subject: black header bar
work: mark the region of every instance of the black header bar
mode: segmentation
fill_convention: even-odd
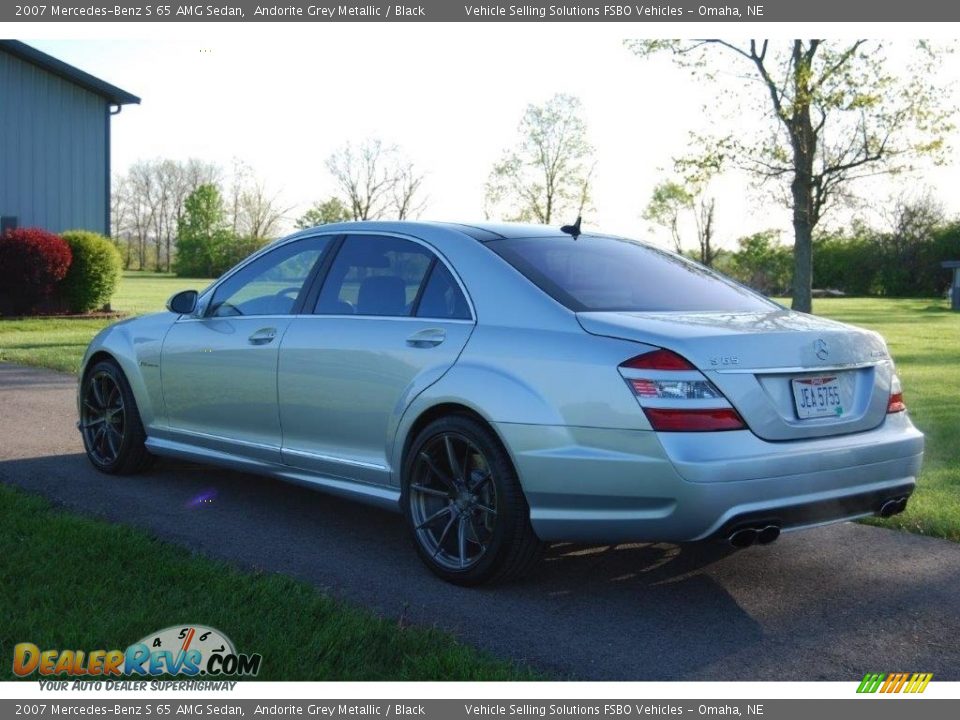
[[[839,2],[835,0],[763,0],[725,4],[714,2],[675,2],[631,3],[596,0],[556,0],[552,2],[521,2],[430,0],[404,4],[382,2],[352,3],[285,1],[219,0],[213,3],[143,2],[136,0],[69,0],[65,2],[4,2],[0,8],[0,22],[107,22],[111,21],[136,22],[557,22],[613,22],[635,24],[669,22],[720,22],[739,23],[762,22],[944,22],[960,20],[960,4],[935,0],[867,0]]]

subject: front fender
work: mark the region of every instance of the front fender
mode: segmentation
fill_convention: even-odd
[[[164,312],[121,321],[109,326],[96,335],[87,348],[80,367],[81,382],[93,358],[106,354],[117,362],[130,384],[144,428],[149,432],[149,428],[165,423],[165,417],[160,376],[160,357],[163,340],[169,328],[178,316],[171,313]],[[78,387],[78,413],[80,400]]]

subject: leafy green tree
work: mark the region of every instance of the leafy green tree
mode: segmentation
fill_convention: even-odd
[[[694,204],[694,199],[691,193],[682,185],[676,181],[668,180],[662,182],[655,187],[650,200],[644,212],[643,218],[669,230],[676,253],[684,253],[680,229],[681,218],[684,213],[693,210]]]
[[[932,283],[924,281],[924,258],[938,229],[945,224],[945,214],[942,205],[926,192],[914,199],[902,196],[891,203],[888,214],[889,232],[883,234],[882,250],[881,254],[884,259],[880,282],[886,295],[902,297],[930,293],[927,289]],[[937,272],[940,277],[947,274]]]
[[[939,54],[928,43],[919,43],[910,68],[900,75],[890,70],[885,43],[860,40],[845,42],[816,39],[727,41],[722,39],[628,41],[628,47],[642,58],[665,52],[706,82],[714,82],[720,70],[745,68],[743,91],[736,99],[736,113],[757,118],[762,128],[755,137],[744,136],[742,129],[726,137],[699,138],[716,158],[731,158],[761,181],[780,181],[788,192],[794,231],[793,309],[811,311],[813,231],[827,210],[850,197],[850,185],[867,176],[904,171],[922,155],[942,161],[946,135],[953,129],[948,91],[935,83]],[[722,95],[704,111],[715,116],[726,99]],[[727,58],[740,64],[731,67]]]
[[[493,168],[487,181],[485,203],[488,215],[497,215],[509,220],[533,221],[549,225],[557,216],[571,221],[589,205],[592,173],[594,168],[593,148],[588,140],[586,124],[582,117],[580,100],[573,96],[559,93],[542,105],[528,105],[518,128],[520,137],[517,145],[505,151],[501,159]]]
[[[769,296],[789,292],[791,284],[791,248],[779,242],[780,230],[766,230],[738,239],[738,251],[732,254],[729,270],[735,279]]]
[[[838,289],[849,295],[866,295],[880,293],[878,274],[882,265],[881,247],[876,233],[860,223],[855,223],[852,228],[841,231],[818,233],[814,240],[813,265],[813,276],[816,287],[827,289]]]
[[[681,233],[681,226],[684,215],[689,219],[695,232],[698,246],[698,250],[689,256],[707,266],[712,265],[717,253],[713,245],[714,229],[715,199],[707,195],[702,184],[689,180],[682,183],[675,180],[667,180],[657,184],[642,217],[669,230],[677,253],[686,254]]]
[[[185,199],[183,213],[178,222],[177,233],[177,255],[173,267],[177,275],[192,277],[213,277],[220,274],[229,267],[228,256],[233,237],[228,227],[222,196],[216,185],[203,183]]]
[[[352,220],[352,216],[349,207],[338,197],[332,196],[326,200],[316,203],[294,222],[298,229],[305,229],[317,226]]]
[[[253,236],[235,236],[231,234],[229,242],[223,246],[223,253],[218,264],[214,269],[214,274],[218,276],[270,242],[270,238],[265,238]]]

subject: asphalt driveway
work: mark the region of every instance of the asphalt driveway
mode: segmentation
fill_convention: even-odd
[[[53,372],[0,364],[0,482],[22,487],[82,513],[143,528],[158,537],[242,566],[280,572],[305,580],[323,590],[412,622],[436,625],[497,655],[519,659],[560,676],[596,680],[859,680],[865,672],[932,671],[938,679],[960,680],[960,544],[852,524],[843,524],[784,537],[771,546],[733,552],[721,546],[625,545],[610,547],[554,545],[540,571],[524,582],[494,589],[464,590],[437,581],[420,563],[404,535],[399,516],[343,501],[303,488],[245,474],[162,460],[145,475],[116,479],[96,473],[86,461],[75,425],[74,377]],[[213,503],[190,503],[203,492],[214,492]]]

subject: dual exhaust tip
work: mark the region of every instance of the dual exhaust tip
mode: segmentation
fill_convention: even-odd
[[[745,548],[755,544],[766,545],[776,541],[780,535],[782,529],[778,526],[772,524],[760,527],[747,527],[736,530],[727,537],[730,545],[736,548]],[[909,496],[903,496],[885,501],[876,514],[884,519],[903,512],[906,508]]]
[[[889,500],[885,502],[877,513],[881,518],[887,518],[903,512],[906,508],[908,497],[904,496],[899,498]]]
[[[730,545],[736,548],[745,548],[755,544],[767,545],[775,541],[780,535],[781,530],[779,526],[775,525],[767,525],[762,527],[754,527],[742,528],[732,533],[728,538]]]

